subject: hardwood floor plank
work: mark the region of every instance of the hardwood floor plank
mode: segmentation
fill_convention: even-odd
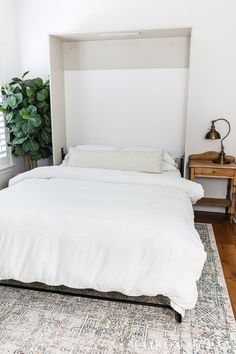
[[[235,297],[236,291],[236,282],[231,279],[227,279],[227,286],[231,302],[232,306],[234,310],[234,315],[236,320],[236,310],[235,312],[236,306],[236,295]]]

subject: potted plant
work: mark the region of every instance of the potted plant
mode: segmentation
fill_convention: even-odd
[[[9,140],[8,145],[11,147],[13,156],[25,156],[30,169],[37,166],[37,160],[48,158],[52,155],[51,132],[50,99],[49,81],[48,80],[44,82],[41,78],[25,79],[25,77],[29,72],[23,74],[22,78],[13,78],[9,84],[4,85],[1,89],[2,97],[2,101],[0,104],[0,111],[4,112],[6,126],[9,130]]]

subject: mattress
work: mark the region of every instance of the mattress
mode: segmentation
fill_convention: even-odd
[[[194,227],[193,203],[203,196],[202,187],[198,184],[184,179],[172,172],[157,175],[137,172],[61,167],[42,167],[22,174],[12,179],[8,188],[0,192],[0,279],[14,279],[25,283],[37,281],[50,285],[63,285],[74,288],[90,288],[100,291],[117,291],[129,296],[138,296],[142,295],[153,296],[160,294],[169,297],[173,308],[183,315],[185,310],[193,308],[197,300],[197,288],[196,283],[200,276],[206,257],[204,249],[198,234]]]

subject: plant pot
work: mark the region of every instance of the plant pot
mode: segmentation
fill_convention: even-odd
[[[52,165],[52,158],[47,158],[43,159],[37,161],[37,166],[39,167],[48,166]]]

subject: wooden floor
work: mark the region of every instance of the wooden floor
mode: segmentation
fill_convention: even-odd
[[[229,293],[234,312],[235,317],[236,319],[236,224],[230,224],[228,218],[224,214],[218,213],[199,212],[195,212],[195,222],[209,223],[213,225],[213,227],[220,256],[222,264],[227,286]]]

